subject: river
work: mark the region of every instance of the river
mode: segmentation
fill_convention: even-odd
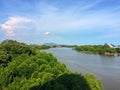
[[[103,86],[103,90],[120,90],[120,57],[111,57],[98,55],[82,53],[83,52],[78,52],[71,49],[73,48],[49,48],[51,49],[44,50],[44,51],[52,53],[58,60],[58,61],[66,64],[67,68],[74,72],[79,72],[83,74],[88,73],[94,73],[94,75],[102,81]]]

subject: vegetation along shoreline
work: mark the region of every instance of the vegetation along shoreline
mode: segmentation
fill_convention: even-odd
[[[104,44],[106,45],[88,45],[78,46],[74,48],[74,50],[83,52],[92,54],[96,54],[110,56],[120,56],[120,48],[115,48],[108,46],[110,45]]]

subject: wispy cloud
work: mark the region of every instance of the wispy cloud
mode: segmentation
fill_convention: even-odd
[[[120,33],[120,6],[120,1],[117,0],[116,2],[113,0],[63,0],[57,0],[53,2],[52,0],[38,0],[32,1],[30,0],[28,3],[28,0],[24,2],[21,0],[20,1],[16,3],[19,7],[18,6],[17,8],[15,4],[12,4],[15,0],[11,0],[14,1],[11,4],[11,1],[7,2],[10,5],[6,5],[2,4],[5,8],[4,7],[2,11],[0,11],[0,16],[2,15],[6,19],[7,16],[8,20],[1,24],[0,25],[1,28],[5,31],[6,31],[7,36],[16,36],[12,38],[21,38],[21,35],[24,40],[26,40],[31,39],[35,41],[39,41],[41,38],[41,42],[46,41],[42,39],[45,38],[43,37],[48,38],[45,40],[54,40],[59,41],[58,39],[54,38],[53,37],[57,37],[62,38],[62,42],[65,40],[71,42],[69,39],[73,40],[71,41],[77,40],[74,42],[81,41],[76,38],[81,38],[86,40],[90,38],[92,42],[93,36],[95,36],[97,40],[102,40],[106,39],[106,40],[110,39],[111,40],[112,38],[115,39],[119,37],[118,33]],[[71,38],[70,33],[79,34],[79,35],[72,37]],[[1,19],[0,23],[5,21]],[[13,17],[15,16],[20,16],[18,17]],[[88,37],[87,34],[90,33]],[[7,3],[3,1],[5,4]],[[51,37],[53,38],[51,39],[49,38]],[[84,36],[82,35],[86,35],[86,36]]]
[[[89,3],[84,6],[84,7],[74,8],[72,9],[71,7],[67,8],[66,8],[63,10],[62,10],[59,8],[55,6],[50,6],[49,4],[47,5],[48,4],[44,5],[47,7],[42,6],[44,7],[39,7],[40,11],[41,11],[41,15],[40,16],[38,15],[39,18],[36,18],[36,25],[38,29],[39,27],[39,30],[44,30],[42,31],[46,30],[55,31],[57,30],[57,32],[65,31],[76,30],[83,30],[88,29],[86,30],[90,29],[88,30],[99,28],[112,28],[119,27],[120,19],[118,19],[119,17],[119,13],[112,11],[114,10],[110,11],[109,8],[105,9],[101,8],[103,9],[97,10],[97,9],[93,11],[89,10],[90,11],[85,11],[83,10],[90,9],[97,6],[98,4],[102,2],[102,0],[98,0],[100,1],[97,1],[93,3]]]
[[[23,25],[25,23],[31,22],[32,20],[27,18],[21,17],[9,17],[9,19],[4,23],[0,25],[1,28],[6,31],[6,35],[9,36],[15,36],[14,30],[16,30],[14,29],[18,27],[19,28],[21,24]]]

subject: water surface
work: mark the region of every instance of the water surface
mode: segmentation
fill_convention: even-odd
[[[120,90],[120,57],[112,57],[97,55],[91,54],[87,54],[80,52],[78,52],[71,49],[73,48],[50,48],[52,49],[44,50],[44,51],[52,53],[58,60],[59,61],[66,64],[67,68],[68,68],[73,71],[75,72],[78,71],[76,72],[81,72],[82,74],[89,73],[94,73],[96,77],[97,77],[102,80],[103,86],[103,90]]]

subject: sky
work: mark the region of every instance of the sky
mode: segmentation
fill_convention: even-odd
[[[34,44],[41,44],[51,42],[57,43],[59,44],[84,45],[88,44],[95,45],[107,43],[111,43],[116,45],[120,45],[120,0],[0,0],[0,42],[7,39],[11,39],[16,40],[22,42]]]

